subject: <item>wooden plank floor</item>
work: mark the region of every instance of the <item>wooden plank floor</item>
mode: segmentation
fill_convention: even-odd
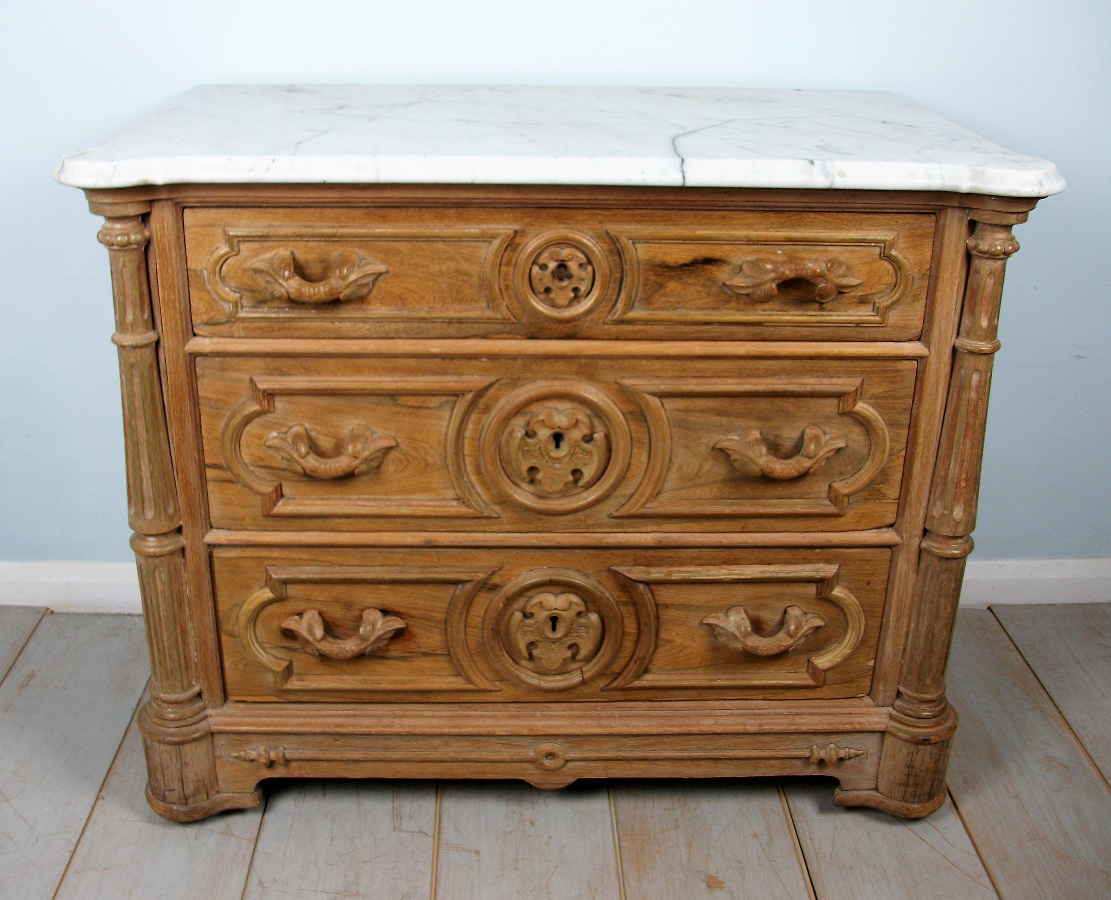
[[[947,681],[962,719],[950,769],[950,799],[933,817],[910,823],[867,810],[835,810],[829,779],[587,784],[547,793],[517,783],[285,782],[271,788],[263,809],[227,814],[186,826],[166,822],[151,812],[142,797],[144,762],[133,715],[146,681],[141,623],[133,616],[51,615],[37,609],[0,608],[0,898],[366,898],[624,900],[763,898],[850,900],[910,898],[1111,898],[1111,604],[962,610]]]

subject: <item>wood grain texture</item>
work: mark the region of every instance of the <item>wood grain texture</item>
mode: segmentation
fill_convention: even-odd
[[[167,421],[172,453],[178,464],[174,467],[179,498],[188,498],[181,506],[181,532],[185,542],[188,619],[196,662],[197,679],[206,705],[219,706],[224,700],[208,555],[201,537],[209,526],[204,486],[204,471],[200,462],[198,419],[194,365],[184,348],[191,334],[182,214],[178,204],[170,200],[153,203],[148,221],[152,236],[150,251],[152,299],[156,308],[163,365],[162,377],[167,407],[176,411]]]
[[[546,356],[439,358],[419,346],[410,358],[379,361],[360,358],[200,357],[197,371],[211,522],[220,529],[437,531],[496,532],[829,531],[884,527],[896,519],[917,364],[914,360],[743,359],[687,358],[681,364],[682,377],[660,377],[659,361],[635,357],[600,359]],[[772,455],[784,460],[799,452],[806,429],[817,426],[847,444],[821,466],[785,481],[739,471],[719,443],[752,427],[761,431]],[[341,456],[354,428],[388,434],[395,443],[372,471],[327,480],[308,476],[274,448],[292,428],[313,434],[318,456]],[[560,434],[559,461],[545,458],[536,429],[545,415],[568,418]],[[583,457],[559,470],[573,444]],[[580,448],[572,441],[577,426],[591,439]]]
[[[100,790],[150,673],[144,654],[143,626],[138,616],[51,615],[43,619],[0,687],[0,833],[0,896],[22,899],[50,896],[58,884]]]
[[[944,675],[967,557],[974,547],[970,534],[974,530],[993,355],[1001,345],[996,338],[1006,258],[1018,250],[1010,225],[1024,220],[1025,214],[1008,218],[988,213],[986,220],[977,221],[972,234],[965,243],[969,261],[958,334],[953,343],[953,361],[940,439],[926,514],[907,636],[902,652],[903,662],[874,792],[838,793],[835,801],[845,806],[864,805],[906,816],[925,816],[945,802],[945,778],[957,717],[946,698]]]
[[[2,681],[35,629],[46,610],[36,607],[12,607],[0,607],[0,683]]]
[[[412,900],[428,898],[433,867],[433,838],[436,814],[435,787],[428,783],[338,782],[306,781],[287,785],[273,793],[268,803],[243,897],[247,900],[284,896],[301,898],[354,897]]]
[[[614,784],[611,789],[626,898],[672,898],[716,900],[804,900],[808,897],[806,878],[800,866],[786,814],[774,782],[739,783],[705,782],[666,782],[635,784]]]
[[[651,567],[635,566],[645,558],[637,550],[472,550],[452,548],[388,550],[218,548],[212,553],[228,694],[234,700],[430,701],[452,699],[485,702],[721,697],[780,699],[858,697],[868,693],[890,553],[887,549],[817,549],[657,550]],[[584,614],[600,615],[601,639],[591,654],[580,646],[575,678],[565,681],[540,681],[511,659],[519,653],[508,627],[516,604],[550,592],[575,594],[585,600]],[[282,625],[289,617],[319,610],[337,640],[356,636],[365,610],[373,608],[407,623],[375,654],[336,661],[308,651]],[[821,616],[824,625],[781,654],[763,657],[723,645],[705,618],[742,604],[760,633],[780,629],[788,606]]]
[[[985,358],[996,307],[1008,226],[1022,220],[1035,201],[899,192],[625,189],[592,187],[205,185],[89,192],[113,266],[125,398],[132,508],[155,675],[140,725],[147,742],[149,800],[162,814],[185,820],[259,802],[254,786],[266,776],[520,777],[552,787],[580,778],[831,773],[862,803],[897,794],[896,814],[923,814],[941,801],[953,717],[936,706],[948,635],[916,570],[931,483],[935,524],[974,506],[981,418],[949,399],[955,324],[967,296],[959,354]],[[837,566],[822,579],[736,580],[737,569]],[[961,569],[939,541],[938,585],[954,600]],[[668,569],[680,579],[631,581],[616,570]],[[937,477],[934,462],[966,444],[978,445]],[[556,569],[580,574],[542,585],[530,573]],[[406,569],[409,579],[374,581],[368,570]],[[612,707],[613,722],[600,729],[588,706]],[[378,643],[375,621],[398,626]],[[937,525],[940,541],[965,535]]]
[[[997,896],[971,841],[950,801],[925,820],[902,821],[871,810],[837,811],[824,784],[794,782],[784,789],[816,895],[823,900],[937,900],[944,897],[965,900],[988,900]]]
[[[1106,779],[1111,783],[1111,701],[1108,697],[1108,687],[1111,683],[1111,604],[1078,604],[1053,606],[994,606],[993,611]]]
[[[442,787],[436,900],[516,900],[526,896],[530,900],[609,900],[620,896],[616,853],[609,800],[604,786],[550,793],[517,784],[474,786],[460,783]]]
[[[148,807],[137,788],[145,780],[146,772],[141,736],[134,720],[127,732],[55,897],[73,900],[192,900],[203,897],[207,900],[237,900],[242,896],[262,815],[261,810],[236,812],[187,827],[164,820]]]
[[[907,469],[902,489],[903,499],[898,529],[903,542],[893,554],[892,572],[888,590],[888,603],[871,697],[880,705],[889,706],[895,698],[903,645],[913,608],[914,587],[919,559],[919,543],[932,480],[933,466],[941,431],[952,357],[950,350],[957,333],[967,265],[968,210],[948,209],[941,213],[935,239],[934,275],[931,279],[922,342],[932,352],[920,365],[920,373],[915,389],[914,412],[908,442],[908,457],[914,461]]]
[[[1111,893],[1111,793],[997,620],[986,610],[963,610],[958,619],[948,678],[949,693],[962,716],[948,777],[952,796],[1002,897],[1010,899],[1055,897],[1098,898]]]
[[[651,338],[660,334],[707,339],[914,339],[921,329],[934,225],[931,214],[723,210],[701,209],[694,194],[684,210],[531,209],[446,203],[436,208],[393,207],[365,208],[230,207],[186,210],[185,223],[194,324],[197,333],[210,335],[314,337],[522,335]]]

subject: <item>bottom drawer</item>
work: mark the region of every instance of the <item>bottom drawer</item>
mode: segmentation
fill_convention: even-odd
[[[217,548],[212,554],[228,699],[349,701],[446,700],[494,701],[689,698],[840,698],[861,696],[869,692],[890,562],[889,549],[602,550],[504,549],[352,550]]]

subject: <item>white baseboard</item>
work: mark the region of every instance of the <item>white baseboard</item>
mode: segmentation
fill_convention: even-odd
[[[56,612],[141,613],[141,606],[136,567],[132,562],[45,561],[41,562],[0,562],[0,605],[21,605],[46,607]]]
[[[972,560],[968,562],[961,599],[961,606],[982,608],[991,605],[1014,604],[1058,604],[1111,602],[1111,558],[1089,558],[1082,559]]]
[[[135,564],[128,562],[49,561],[45,562],[0,562],[0,605],[23,605],[47,607],[56,612],[139,613],[141,609]],[[960,605],[967,607],[984,607],[994,604],[1014,604],[1111,602],[1111,558],[977,561],[968,562]]]

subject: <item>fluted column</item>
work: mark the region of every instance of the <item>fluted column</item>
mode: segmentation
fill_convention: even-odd
[[[112,338],[118,349],[125,434],[129,521],[134,533],[130,542],[136,556],[151,667],[150,698],[138,716],[148,764],[148,799],[158,812],[176,819],[197,818],[216,792],[216,775],[211,736],[196,674],[186,610],[184,543],[180,530],[181,520],[166,422],[157,352],[158,336],[153,319],[146,254],[150,233],[141,215],[106,219],[97,237],[109,250],[117,330]]]
[[[842,805],[870,805],[904,816],[924,816],[944,803],[946,770],[958,716],[946,700],[944,676],[967,557],[973,549],[971,534],[975,525],[993,356],[999,348],[997,331],[1006,259],[1020,248],[1011,231],[1011,224],[1025,220],[1025,215],[972,211],[975,228],[967,242],[969,265],[939,447],[921,543],[914,600],[899,685],[883,747],[876,792],[843,792],[836,800]]]

